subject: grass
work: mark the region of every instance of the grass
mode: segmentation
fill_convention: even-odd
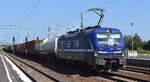
[[[138,53],[143,54],[150,54],[150,50],[146,50],[139,48],[137,49]]]

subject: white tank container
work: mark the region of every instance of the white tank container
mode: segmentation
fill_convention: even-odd
[[[40,51],[42,53],[40,54],[45,54],[56,53],[57,51],[57,39],[59,38],[48,38],[50,39],[45,39],[43,42],[43,43],[38,44],[36,47],[36,49]]]

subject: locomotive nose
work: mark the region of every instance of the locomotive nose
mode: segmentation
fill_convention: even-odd
[[[101,51],[105,51],[109,52],[114,51],[120,51],[124,50],[120,47],[116,45],[114,46],[109,47],[111,46],[100,47],[98,50]]]

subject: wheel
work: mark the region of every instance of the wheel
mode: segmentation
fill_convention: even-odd
[[[111,67],[112,69],[112,63],[111,65],[110,61],[106,61],[104,68],[104,72],[111,72],[112,71]]]

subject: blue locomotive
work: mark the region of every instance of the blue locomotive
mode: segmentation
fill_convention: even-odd
[[[69,64],[80,64],[80,66],[85,67],[96,70],[108,71],[117,70],[121,67],[126,63],[124,54],[123,53],[125,48],[123,35],[119,29],[111,28],[106,28],[94,27],[90,28],[90,27],[85,29],[69,32],[65,35],[61,36],[58,40],[57,57],[59,59],[69,60]]]

